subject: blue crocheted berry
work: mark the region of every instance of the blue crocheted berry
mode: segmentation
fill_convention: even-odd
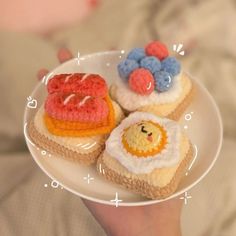
[[[117,70],[118,68],[118,72],[121,78],[128,79],[129,76],[131,72],[138,68],[139,68],[139,64],[134,60],[126,59],[122,61],[118,64]]]
[[[161,61],[161,68],[162,70],[167,72],[171,74],[173,76],[175,76],[180,73],[181,67],[181,66],[178,60],[174,57],[169,57],[165,58],[165,59]]]
[[[136,48],[132,49],[129,53],[128,52],[127,59],[134,60],[137,62],[138,62],[146,56],[145,51],[143,48]]]
[[[155,89],[159,92],[164,92],[170,89],[173,83],[173,77],[168,72],[164,71],[159,71],[154,74],[155,84]]]
[[[144,58],[140,61],[140,67],[147,69],[153,74],[158,71],[161,70],[161,62],[156,57],[152,56],[148,56]]]

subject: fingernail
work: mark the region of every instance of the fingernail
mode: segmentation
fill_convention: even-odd
[[[38,80],[42,80],[45,75],[49,73],[50,72],[46,69],[41,69],[37,72],[37,76]]]
[[[73,56],[69,49],[65,48],[67,47],[63,47],[61,48],[60,48],[57,54],[58,59],[60,63],[62,63],[73,58]]]

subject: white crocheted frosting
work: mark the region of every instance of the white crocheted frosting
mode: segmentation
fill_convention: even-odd
[[[136,93],[130,89],[128,83],[118,77],[115,83],[115,93],[114,95],[120,105],[127,110],[132,111],[136,110],[141,107],[153,104],[157,104],[157,105],[169,103],[173,102],[177,100],[181,94],[182,90],[181,81],[181,77],[182,73],[181,72],[178,76],[174,77],[173,85],[172,86],[168,91],[160,93],[154,90],[150,95],[141,95]]]

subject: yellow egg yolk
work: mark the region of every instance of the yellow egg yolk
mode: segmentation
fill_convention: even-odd
[[[127,151],[135,156],[140,157],[145,157],[154,155],[160,152],[164,147],[166,143],[167,138],[166,136],[166,132],[162,126],[158,124],[151,121],[141,121],[141,122],[134,124],[129,127],[125,129],[122,138],[122,142],[124,146]]]

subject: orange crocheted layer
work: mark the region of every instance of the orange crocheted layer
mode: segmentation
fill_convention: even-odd
[[[107,104],[109,109],[109,113],[106,119],[96,123],[94,122],[90,122],[92,123],[86,122],[64,121],[55,119],[51,117],[46,113],[45,113],[44,117],[44,121],[48,131],[54,135],[61,136],[77,137],[90,136],[100,135],[109,133],[114,127],[115,125],[115,118],[114,109],[111,101],[108,95],[103,99],[105,100]]]
[[[151,150],[147,151],[140,151],[132,148],[125,139],[123,134],[122,139],[122,143],[125,149],[130,153],[138,158],[144,158],[152,156],[157,154],[161,152],[164,148],[167,142],[167,136],[166,132],[162,126],[156,123],[151,122],[158,127],[161,132],[162,137],[161,138],[159,145]]]

